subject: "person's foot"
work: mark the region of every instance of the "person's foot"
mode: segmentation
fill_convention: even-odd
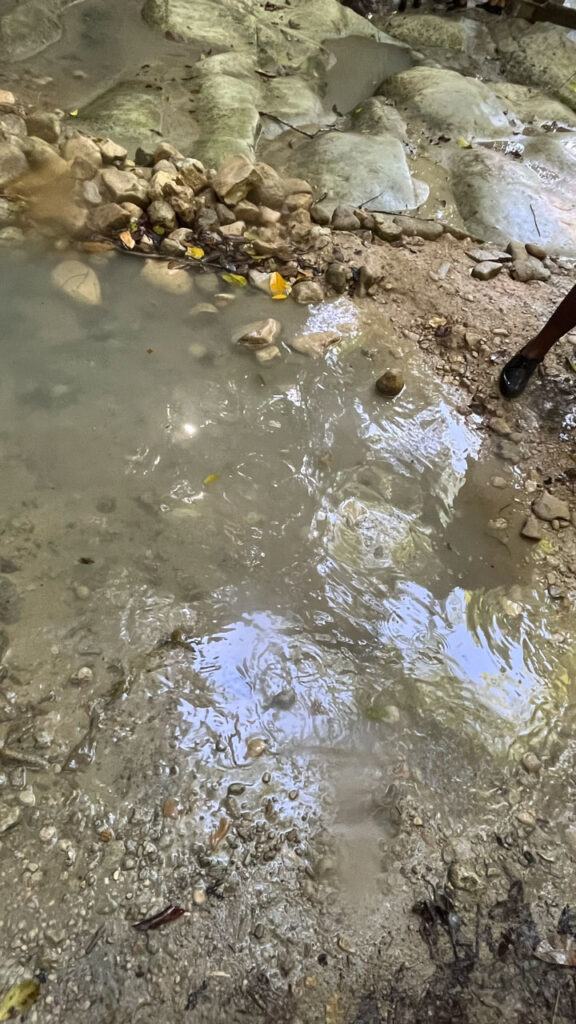
[[[500,391],[503,397],[510,399],[518,397],[522,394],[535,370],[540,364],[541,360],[531,358],[525,355],[520,351],[514,355],[504,367],[501,372],[499,380]]]

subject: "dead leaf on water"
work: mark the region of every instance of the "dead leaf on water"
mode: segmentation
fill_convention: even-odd
[[[135,248],[135,242],[132,236],[128,230],[126,230],[120,233],[119,237],[123,244],[129,249]]]
[[[472,148],[471,143],[461,136],[460,135],[457,139],[457,143],[460,148]]]
[[[195,246],[189,246],[186,250],[186,255],[194,259],[201,259],[204,255],[204,251],[201,247]]]
[[[205,485],[209,485],[215,482],[219,479],[220,475],[220,474],[216,473],[208,475],[203,481],[204,486]]]
[[[269,284],[270,291],[273,299],[277,300],[286,299],[289,295],[292,289],[290,284],[277,272],[275,272],[270,275]]]
[[[79,109],[75,109],[69,112],[69,116],[73,117],[77,117],[79,113]]]
[[[0,1003],[0,1021],[9,1021],[17,1015],[26,1013],[34,1004],[37,1000],[39,994],[40,986],[36,980],[32,979],[27,979],[9,989]]]
[[[210,836],[209,843],[210,841],[210,846],[213,850],[217,850],[219,846],[228,833],[230,826],[230,820],[223,816],[218,827]]]

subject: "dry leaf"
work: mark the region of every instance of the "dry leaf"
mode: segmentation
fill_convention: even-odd
[[[204,255],[204,251],[201,247],[193,246],[189,246],[186,250],[186,255],[194,259],[201,259]]]
[[[573,936],[565,934],[550,934],[547,939],[541,941],[534,951],[534,955],[539,959],[545,962],[568,967],[576,967],[576,940]]]
[[[460,135],[457,139],[457,143],[460,148],[471,148],[471,143],[461,136]]]
[[[75,109],[69,112],[69,116],[73,117],[77,117],[79,113],[79,109]]]
[[[343,1024],[343,1018],[340,1003],[340,995],[337,991],[325,1006],[325,1024]]]
[[[119,236],[120,239],[125,246],[129,249],[133,249],[135,246],[135,242],[132,236],[128,230],[124,230]]]
[[[433,316],[435,317],[430,318],[428,322],[430,327],[437,328],[443,326],[447,324],[447,319],[444,317]]]
[[[40,987],[39,983],[33,979],[28,979],[10,988],[0,1003],[0,1021],[5,1021],[10,1020],[18,1014],[22,1014],[28,1011],[34,1004],[38,998]]]
[[[215,474],[211,474],[206,477],[203,481],[203,485],[208,485],[213,483],[219,479],[220,475],[220,474],[216,473]]]
[[[270,275],[269,284],[270,291],[273,299],[286,299],[289,295],[291,291],[291,285],[277,272],[275,272]]]
[[[219,846],[228,833],[230,826],[230,820],[223,816],[218,827],[210,836],[210,845],[213,850],[217,850]]]
[[[226,273],[227,274],[222,274],[222,280],[227,283],[243,287],[247,285],[247,279],[243,275]]]

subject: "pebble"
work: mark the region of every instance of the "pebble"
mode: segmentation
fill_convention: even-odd
[[[457,889],[472,892],[477,892],[483,888],[484,884],[477,874],[464,864],[457,862],[451,864],[448,872],[449,882]]]
[[[346,265],[342,263],[332,263],[326,268],[325,277],[326,282],[336,293],[341,294],[347,290],[348,284],[348,269]]]
[[[495,476],[490,479],[491,486],[498,489],[502,489],[507,486],[507,482],[503,477]]]
[[[400,369],[389,369],[382,374],[376,382],[376,388],[379,393],[387,397],[394,397],[400,394],[405,385],[404,375]]]
[[[332,214],[331,221],[331,226],[334,231],[357,231],[361,226],[360,221],[351,208],[347,206],[342,205],[335,208]]]
[[[321,332],[314,332],[307,334],[302,334],[297,336],[290,341],[290,347],[296,351],[314,358],[320,357],[326,354],[330,347],[341,340],[341,335],[336,331],[329,330]]]
[[[512,433],[512,429],[505,419],[498,417],[494,417],[489,423],[489,427],[491,431],[501,437],[509,437]]]
[[[492,262],[488,261],[486,262],[477,263],[472,270],[472,276],[480,280],[485,281],[495,278],[502,271],[502,264],[497,262]]]
[[[275,344],[281,332],[281,325],[279,321],[271,317],[264,320],[254,322],[244,327],[234,336],[234,340],[251,349],[261,349]]]
[[[245,788],[244,784],[237,782],[230,784],[227,789],[227,795],[236,797],[241,795],[245,792]]]
[[[207,900],[207,895],[206,890],[202,887],[198,886],[193,888],[192,893],[192,899],[193,903],[197,906],[204,906]]]
[[[516,818],[519,824],[520,824],[526,828],[533,829],[535,828],[537,823],[535,817],[531,812],[522,810],[517,813]]]
[[[91,593],[89,588],[85,585],[79,584],[74,584],[73,589],[75,596],[80,600],[87,600],[90,596]]]
[[[292,290],[293,299],[300,304],[316,304],[322,302],[324,298],[324,293],[321,284],[316,281],[298,281],[294,286]]]
[[[44,826],[40,831],[39,836],[41,841],[46,843],[50,842],[54,840],[57,834],[55,826]]]
[[[148,284],[174,295],[188,294],[193,288],[191,276],[185,269],[171,269],[167,261],[145,260],[141,275],[142,279]]]
[[[465,254],[477,263],[482,263],[486,262],[495,263],[510,263],[513,257],[508,253],[499,250],[476,248],[478,249],[468,250]]]
[[[91,682],[94,677],[94,673],[92,669],[88,666],[82,666],[76,675],[76,680],[80,682]]]
[[[256,758],[261,756],[267,749],[267,743],[266,739],[260,738],[255,738],[248,741],[246,750],[248,758]]]
[[[25,806],[33,807],[36,803],[36,798],[32,787],[27,787],[18,794],[19,801]]]
[[[99,280],[94,270],[79,260],[65,260],[57,265],[52,272],[52,283],[69,297],[80,304],[89,305],[99,305],[102,300],[101,290]]]
[[[530,774],[538,774],[541,768],[541,762],[537,755],[532,752],[528,752],[522,757],[521,764],[525,771]]]

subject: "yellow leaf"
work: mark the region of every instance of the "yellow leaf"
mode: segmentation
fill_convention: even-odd
[[[79,110],[77,109],[71,110],[69,116],[73,117],[77,117],[79,112]]]
[[[428,322],[431,327],[436,328],[447,325],[447,319],[444,317],[433,316]]]
[[[160,225],[155,225],[153,228],[153,232],[158,235],[164,235],[165,233],[165,228]]]
[[[215,473],[217,474],[211,474],[206,477],[203,481],[203,485],[208,485],[213,483],[219,479],[220,475],[221,474]]]
[[[126,230],[120,233],[119,237],[122,242],[128,249],[132,249],[135,247],[135,243],[130,232]]]
[[[459,147],[464,148],[471,148],[471,143],[461,136],[460,135],[457,139],[457,143]]]
[[[269,285],[273,299],[283,299],[287,298],[291,291],[291,285],[277,272],[270,274]]]
[[[202,248],[195,246],[189,246],[186,250],[186,255],[194,259],[201,259],[204,255],[204,251]]]
[[[28,979],[10,988],[0,1003],[0,1021],[6,1021],[12,1019],[15,1015],[27,1012],[34,1004],[37,1000],[40,988],[39,984],[36,980]]]
[[[574,91],[576,91],[576,83],[572,81],[571,82],[570,80],[569,85]]]
[[[130,223],[129,231],[133,231],[137,230],[138,226],[138,222],[136,219],[132,219]]]
[[[247,285],[247,279],[243,275],[226,273],[222,275],[222,280],[228,283],[243,287]]]

